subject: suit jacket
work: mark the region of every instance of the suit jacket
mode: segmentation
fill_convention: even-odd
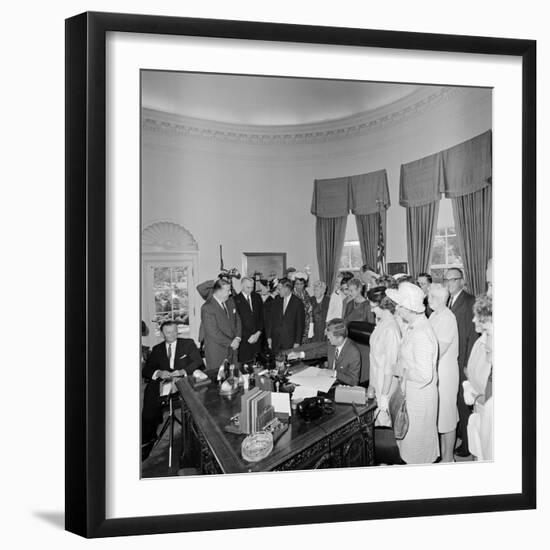
[[[244,362],[254,359],[254,355],[261,352],[261,341],[260,337],[255,344],[248,343],[249,337],[259,331],[264,332],[264,323],[263,302],[260,296],[256,292],[252,292],[250,297],[252,304],[252,310],[245,296],[241,293],[237,294],[234,298],[237,311],[241,321],[242,329],[242,339],[238,353],[239,361]]]
[[[359,349],[355,343],[347,337],[336,362],[336,372],[337,378],[341,383],[353,386],[358,385],[360,381],[361,365],[361,354]],[[335,362],[335,355],[336,347],[327,342],[316,342],[307,344],[291,351],[304,351],[306,360],[311,359],[327,358],[327,368],[332,369]]]
[[[174,363],[174,370],[179,370],[184,369],[188,374],[192,374],[194,370],[199,369],[204,370],[204,364],[199,352],[193,340],[179,337],[176,341],[176,345]],[[142,370],[142,374],[144,378],[151,380],[153,375],[156,370],[171,370],[166,350],[166,342],[161,342],[153,347],[151,352]]]
[[[295,343],[300,344],[303,336],[305,319],[305,313],[302,301],[293,294],[291,294],[285,313],[283,313],[283,298],[279,296],[270,303],[269,308],[269,313],[266,325],[266,337],[272,339],[272,350],[275,352],[293,347]]]
[[[232,297],[229,297],[225,303],[227,310],[227,314],[213,295],[205,302],[201,308],[201,324],[203,328],[205,353],[205,357],[207,368],[217,370],[223,363],[226,358],[232,359],[232,351],[230,347],[231,342],[237,337],[241,337],[241,321],[236,309],[235,303]]]
[[[463,369],[467,364],[470,353],[474,343],[480,335],[475,332],[475,326],[473,322],[473,306],[475,301],[475,297],[464,290],[462,290],[451,309],[456,318],[458,328],[459,340],[459,348],[458,361],[461,378],[463,380]]]

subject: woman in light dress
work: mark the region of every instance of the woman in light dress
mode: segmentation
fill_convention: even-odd
[[[429,307],[432,311],[429,320],[436,335],[439,347],[438,372],[439,409],[438,416],[438,430],[440,435],[441,457],[441,462],[454,462],[454,449],[456,438],[456,428],[458,421],[457,397],[459,386],[458,345],[458,328],[455,316],[446,305],[449,297],[449,292],[442,284],[434,283],[429,287],[428,298]]]
[[[439,457],[439,443],[437,427],[438,397],[438,386],[437,367],[438,345],[436,336],[429,321],[425,316],[424,293],[419,287],[409,282],[400,283],[398,290],[386,289],[386,295],[397,304],[397,314],[402,318],[405,328],[398,357],[397,372],[402,378],[402,388],[406,395],[406,403],[409,419],[409,426],[406,436],[397,442],[402,460],[409,464],[432,463]]]
[[[396,371],[401,335],[400,329],[394,316],[396,305],[386,294],[386,286],[378,286],[367,291],[367,297],[372,311],[376,319],[376,326],[370,337],[370,368],[369,385],[374,388],[379,407],[376,418],[376,426],[391,426],[391,420],[389,416],[389,400],[397,385]]]
[[[474,315],[473,321],[477,331],[482,334],[475,342],[469,357],[467,368],[467,380],[463,382],[465,403],[473,406],[473,412],[470,416],[468,424],[469,450],[477,460],[493,460],[493,407],[492,384],[492,336],[493,332],[492,313],[492,297],[485,294],[477,297],[473,307]]]

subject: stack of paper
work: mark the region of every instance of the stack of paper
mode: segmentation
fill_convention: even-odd
[[[329,369],[323,369],[316,367],[308,367],[302,371],[289,377],[289,382],[309,391],[321,392],[325,393],[328,392],[336,380],[334,371]]]

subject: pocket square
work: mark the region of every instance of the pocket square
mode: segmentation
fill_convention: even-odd
[[[185,354],[181,356],[180,355],[179,359],[183,359],[187,357],[187,354]]]

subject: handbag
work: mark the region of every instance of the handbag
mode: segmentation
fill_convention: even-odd
[[[389,411],[393,426],[394,433],[396,440],[400,440],[404,439],[408,431],[409,425],[409,418],[406,406],[406,397],[405,393],[402,389],[401,384],[398,384],[389,401]]]

